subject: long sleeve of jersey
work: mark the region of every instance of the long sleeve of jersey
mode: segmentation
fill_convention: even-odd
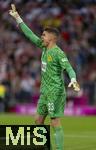
[[[30,30],[30,28],[23,22],[19,24],[20,28],[27,38],[30,39],[31,43],[32,42],[37,46],[41,48],[42,48],[42,41],[37,35],[32,32],[32,30]]]
[[[70,79],[75,78],[76,80],[76,74],[68,60],[64,52],[63,51],[59,51],[58,58],[59,58],[59,62],[62,68],[67,71],[68,75],[69,75]]]

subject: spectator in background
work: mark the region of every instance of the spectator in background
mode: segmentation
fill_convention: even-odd
[[[6,105],[5,107],[6,104],[5,101],[6,93],[6,89],[4,85],[0,84],[0,112],[6,111],[5,110]]]
[[[32,77],[30,73],[27,68],[23,68],[23,72],[22,70],[20,79],[19,83],[20,81],[19,86],[19,90],[17,94],[16,94],[18,99],[22,102],[27,102],[25,101],[30,102],[31,102],[33,92],[33,88],[32,88],[34,85],[35,83],[33,78],[32,80]]]

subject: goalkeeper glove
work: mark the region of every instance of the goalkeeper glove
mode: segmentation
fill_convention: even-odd
[[[9,14],[16,20],[18,24],[22,22],[23,22],[23,21],[20,16],[16,10],[16,8],[14,4],[11,4],[11,10],[9,10]]]
[[[70,83],[69,83],[68,87],[72,87],[73,85],[73,89],[76,91],[80,91],[80,87],[78,83],[75,78],[72,78]]]

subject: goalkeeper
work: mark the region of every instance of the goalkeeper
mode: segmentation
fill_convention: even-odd
[[[75,91],[79,91],[80,89],[79,85],[76,80],[76,75],[65,54],[56,44],[57,40],[58,40],[59,32],[56,28],[53,28],[49,27],[45,28],[40,38],[33,33],[23,21],[17,11],[14,4],[12,4],[9,13],[15,19],[25,36],[30,39],[30,41],[34,43],[37,46],[42,49],[42,53],[41,62],[42,63],[41,67],[42,73],[41,71],[42,78],[41,82],[40,93],[41,93],[40,98],[38,102],[36,120],[36,124],[44,124],[44,121],[47,115],[49,115],[51,119],[51,124],[54,129],[54,135],[56,147],[56,150],[63,150],[64,148],[64,135],[62,127],[60,121],[60,116],[61,118],[64,114],[64,108],[66,100],[66,94],[64,85],[63,76],[62,77],[63,70],[66,70],[71,80],[68,86],[73,88]]]

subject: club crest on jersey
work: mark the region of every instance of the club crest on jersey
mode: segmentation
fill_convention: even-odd
[[[52,57],[49,55],[47,58],[48,62],[52,61]]]

